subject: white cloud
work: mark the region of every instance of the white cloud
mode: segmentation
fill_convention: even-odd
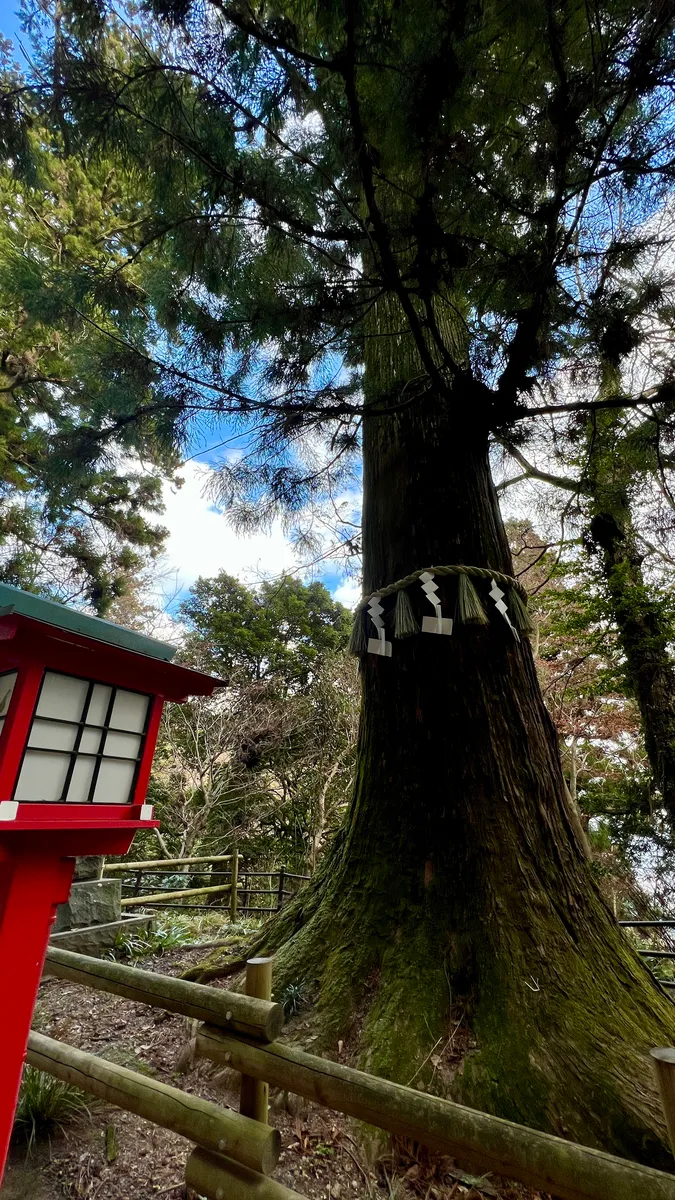
[[[235,532],[224,515],[214,510],[207,495],[210,468],[191,462],[182,467],[183,486],[179,489],[166,483],[163,495],[166,510],[160,520],[169,530],[162,566],[176,573],[176,586],[181,589],[190,587],[199,576],[211,576],[223,570],[247,582],[252,582],[261,577],[298,569],[291,544],[278,522],[269,534],[240,535]]]
[[[361,588],[358,583],[352,580],[348,580],[333,591],[333,598],[352,610],[361,597]]]

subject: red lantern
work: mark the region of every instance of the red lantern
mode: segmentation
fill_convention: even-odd
[[[163,704],[213,692],[222,681],[173,664],[174,647],[0,583],[0,979],[0,1031],[0,1181],[4,1169],[33,1009],[56,907],[68,898],[76,856],[126,853],[137,829],[158,826],[145,800]]]

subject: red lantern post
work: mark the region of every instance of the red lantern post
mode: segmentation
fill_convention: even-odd
[[[145,801],[163,703],[212,693],[221,681],[171,663],[175,647],[0,584],[0,1064],[0,1181],[4,1170],[35,999],[57,905],[67,900],[77,855],[121,855],[129,849],[136,829],[157,827],[151,807]]]

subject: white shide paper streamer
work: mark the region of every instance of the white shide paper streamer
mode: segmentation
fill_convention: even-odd
[[[503,617],[510,628],[517,641],[521,641],[518,632],[513,625],[510,619],[507,606],[503,598],[505,594],[498,586],[493,578],[491,582],[492,585],[489,593],[494,602],[497,609]]]
[[[422,632],[446,635],[451,635],[453,628],[453,620],[449,618],[443,618],[441,608],[440,600],[438,596],[438,586],[434,581],[433,573],[425,572],[419,577],[424,592],[435,610],[435,617],[423,616]]]
[[[370,600],[368,606],[368,613],[377,631],[377,637],[368,639],[368,653],[389,657],[392,655],[392,643],[386,640],[385,628],[382,615],[384,611],[381,604],[379,595],[374,595]]]

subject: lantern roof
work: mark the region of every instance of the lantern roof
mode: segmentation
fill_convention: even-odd
[[[88,615],[54,601],[49,600],[0,582],[0,617],[16,614],[113,646],[165,662],[171,662],[176,652],[176,647],[100,618]]]

